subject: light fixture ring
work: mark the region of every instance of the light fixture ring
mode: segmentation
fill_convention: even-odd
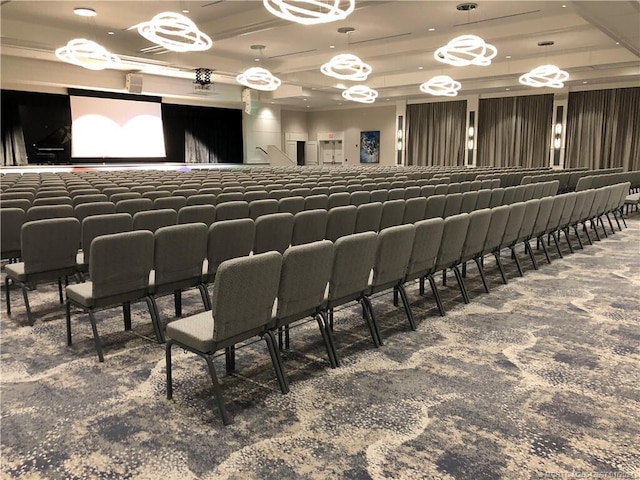
[[[177,52],[200,51],[208,50],[212,45],[212,41],[210,37],[203,32],[199,30],[195,23],[185,16],[174,12],[164,12],[154,16],[150,21],[144,22],[137,25],[138,32],[146,39],[169,50]]]
[[[519,82],[524,85],[539,88],[545,87],[554,88],[564,88],[564,83],[569,77],[569,73],[560,69],[559,67],[550,64],[539,66],[519,77]]]
[[[434,77],[420,85],[420,91],[436,96],[444,96],[453,97],[458,95],[458,92],[461,88],[461,83],[445,75],[440,75]]]
[[[372,67],[368,64],[362,61],[358,56],[346,53],[334,56],[330,61],[322,65],[320,70],[325,75],[342,80],[359,81],[365,81],[372,71]]]
[[[453,39],[445,45],[437,49],[434,53],[434,57],[437,61],[455,66],[468,66],[472,65],[479,66],[487,66],[491,64],[491,60],[497,55],[497,51],[496,47],[486,42],[481,37],[474,35],[463,35]]]
[[[342,20],[352,13],[355,8],[355,0],[263,0],[263,5],[268,11],[274,15],[287,20],[306,25],[312,25]]]
[[[368,104],[374,103],[378,96],[378,92],[364,85],[355,85],[343,91],[342,94],[343,98],[351,101]]]
[[[274,91],[282,84],[281,80],[273,75],[269,70],[261,67],[252,67],[235,77],[237,82],[247,87],[262,91]]]
[[[73,64],[91,70],[101,70],[111,67],[120,62],[120,57],[111,53],[103,46],[93,41],[82,38],[77,38],[69,41],[66,45],[55,50],[56,57],[65,62]]]

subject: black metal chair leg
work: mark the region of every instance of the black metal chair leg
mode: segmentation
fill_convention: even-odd
[[[603,232],[605,236],[605,238],[608,238],[608,234],[606,230],[602,216],[599,216],[597,219],[596,224],[596,228],[597,230],[597,226],[598,222],[599,222],[603,229]]]
[[[8,276],[6,276],[5,279],[5,289],[6,303],[6,307],[7,315],[11,315],[10,291],[10,280]]]
[[[174,302],[175,314],[178,318],[182,317],[182,291],[180,290],[176,290],[172,293],[174,293]]]
[[[541,244],[544,253],[548,264],[551,264],[551,260],[549,255],[547,247],[544,241],[542,241]]]
[[[422,276],[419,280],[419,293],[422,297],[425,293],[425,278],[423,277]]]
[[[568,227],[563,229],[562,230],[562,231],[564,234],[569,247],[570,252],[574,254],[574,250],[570,240],[569,233],[570,233]]]
[[[532,263],[534,270],[538,270],[539,268],[532,248],[528,240],[524,242],[525,248],[525,252],[528,253]]]
[[[583,222],[583,230],[586,235],[587,239],[589,243],[589,245],[593,245],[593,243],[589,234],[589,232],[585,222],[584,224]]]
[[[67,345],[70,346],[72,345],[72,340],[71,319],[71,304],[69,300],[67,300],[66,303],[65,307],[66,321]]]
[[[523,274],[523,271],[519,260],[516,252],[514,247],[513,245],[510,249],[518,271],[520,277],[521,276],[522,278]]]
[[[446,312],[445,311],[444,306],[439,293],[435,280],[432,275],[428,275],[427,278],[429,282],[438,309],[441,316],[445,316]]]
[[[399,302],[398,295],[398,293],[396,289],[394,289],[393,292],[393,305],[397,307]]]
[[[612,212],[613,215],[617,225],[619,229],[620,232],[622,229],[616,213],[617,211],[614,209]]]
[[[98,332],[95,318],[93,310],[89,310],[88,313],[93,333],[95,346],[98,356],[100,362],[104,362],[104,360],[101,342]]]
[[[131,319],[131,307],[130,302],[124,302],[122,306],[123,308],[124,323],[124,327],[125,331],[131,330],[132,326]]]
[[[403,285],[400,285],[393,290],[398,292],[400,294],[407,318],[411,329],[415,331],[416,327],[415,321],[407,296],[406,291]]]
[[[58,284],[59,300],[60,304],[63,304],[64,302],[63,292],[62,283],[62,278],[60,277],[58,277]],[[67,283],[66,280],[65,283]]]
[[[622,220],[625,227],[626,228],[628,228],[626,221],[624,217],[624,213],[622,207],[620,209],[620,219]],[[636,210],[638,210],[638,205],[636,205]],[[628,212],[627,213],[628,215]]]
[[[211,309],[211,305],[210,300],[206,286],[203,284],[199,284],[197,287],[201,295],[201,297],[205,311],[210,311]]]
[[[171,349],[173,345],[173,341],[169,340],[166,344],[165,350],[166,354],[165,356],[166,360],[166,389],[167,399],[171,401],[173,393],[172,376],[172,370]]]
[[[382,345],[379,340],[380,338],[378,333],[376,329],[375,318],[372,310],[370,307],[370,303],[367,297],[362,297],[360,302],[362,306],[363,312],[363,316],[368,327],[375,347],[377,348]]]
[[[463,298],[464,303],[466,304],[470,303],[470,302],[466,288],[464,284],[464,280],[460,271],[459,267],[456,265],[452,267],[452,268],[454,272],[459,288]]]
[[[503,284],[507,284],[508,283],[502,263],[500,257],[500,252],[496,250],[493,254],[495,258],[503,283]]]
[[[268,347],[274,369],[275,370],[279,385],[282,393],[285,394],[289,392],[289,387],[288,380],[284,372],[284,368],[277,348],[276,347],[275,337],[271,331],[267,331],[263,336]]]
[[[332,332],[334,329],[334,312],[332,307],[330,310],[329,308],[329,327]]]
[[[579,245],[580,249],[584,249],[584,246],[579,234],[578,227],[577,229],[577,224],[575,225],[573,225],[575,235],[576,235]]]
[[[316,313],[315,318],[317,323],[320,330],[321,335],[323,339],[331,367],[336,369],[337,365],[334,355],[333,349],[327,333],[328,329],[325,323],[323,315],[317,314]]]
[[[164,343],[165,339],[160,318],[159,312],[155,298],[151,296],[148,296],[145,298],[154,329],[154,331],[158,343]]]
[[[591,228],[593,229],[596,236],[596,238],[599,242],[601,239],[599,233],[597,229],[597,221],[596,219],[592,219],[590,220]]]
[[[615,234],[615,230],[614,229],[613,224],[610,217],[608,213],[605,214],[605,215],[607,219],[611,229],[611,233],[614,234]]]
[[[28,320],[29,324],[33,326],[35,323],[30,306],[28,295],[28,290],[27,285],[23,283],[21,286],[22,291]]]
[[[284,328],[284,341],[285,349],[289,350],[290,348],[290,330],[289,325],[286,325]]]
[[[442,272],[442,285],[445,286],[446,286],[447,282],[447,271],[445,268]]]
[[[212,381],[214,393],[214,397],[224,425],[229,425],[231,421],[227,414],[223,399],[221,390],[218,381],[214,365],[212,359],[208,355],[203,357],[207,363]]]
[[[465,278],[466,278],[467,274],[467,262],[463,262],[462,267],[462,277]]]
[[[478,270],[486,293],[490,293],[488,286],[488,285],[484,271],[481,258],[480,257],[476,257],[473,259],[476,264]]]
[[[278,345],[280,350],[282,351],[284,348],[283,331],[283,327],[279,327],[278,330]]]
[[[561,251],[558,240],[556,237],[555,232],[551,232],[553,233],[551,235],[553,239],[557,250],[560,258],[563,258],[564,256]]]
[[[233,373],[236,369],[235,364],[235,346],[231,345],[225,349],[225,363],[226,373],[229,375]]]

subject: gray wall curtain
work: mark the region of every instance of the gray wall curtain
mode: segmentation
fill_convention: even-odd
[[[565,166],[570,167],[586,167],[592,169],[622,167],[626,170],[640,170],[640,87],[576,92],[569,93],[567,117],[566,154]]]
[[[553,108],[553,94],[486,99],[481,99],[479,103],[478,120],[477,166],[496,166],[545,167],[549,165],[549,161]]]
[[[407,105],[406,148],[407,165],[445,165],[449,166],[464,165],[465,151],[465,134],[467,101],[456,101]]]

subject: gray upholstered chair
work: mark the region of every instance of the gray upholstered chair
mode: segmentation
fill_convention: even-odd
[[[490,224],[492,213],[490,209],[473,210],[469,215],[469,224],[465,241],[463,246],[460,260],[463,266],[463,279],[466,275],[466,265],[468,261],[473,260],[476,264],[486,293],[490,293],[484,272],[480,255],[484,247]]]
[[[294,215],[304,210],[305,198],[298,196],[294,196],[290,197],[285,197],[278,200],[278,213],[290,213]]]
[[[398,200],[404,200],[405,196],[405,189],[403,188],[393,188],[388,191],[387,201]]]
[[[560,232],[564,233],[570,252],[575,253],[570,238],[570,233],[569,228],[574,209],[575,209],[578,197],[578,192],[571,192],[566,194],[564,207],[558,223],[558,237],[560,237]],[[611,226],[612,230],[613,232],[613,226]]]
[[[328,312],[330,328],[333,328],[333,308],[355,301],[362,305],[364,319],[369,329],[373,342],[376,347],[383,345],[375,319],[371,314],[371,306],[366,294],[369,288],[369,276],[374,263],[377,240],[377,234],[373,232],[364,232],[342,237],[335,242],[334,249],[334,256],[328,294],[323,310]]]
[[[148,230],[154,233],[158,228],[177,224],[177,212],[172,209],[159,209],[157,210],[151,210],[138,212],[133,215],[133,230]]]
[[[284,189],[276,189],[274,190],[270,190],[268,194],[268,198],[279,200],[279,199],[291,196],[291,194],[290,190]]]
[[[519,262],[516,247],[519,243],[523,243],[525,249],[525,253],[529,254],[534,269],[538,269],[536,259],[530,244],[530,240],[533,236],[540,205],[540,199],[532,199],[525,202],[525,210],[523,220],[517,238],[513,244],[509,246],[516,264],[519,265]],[[536,184],[529,184],[530,185],[532,186]],[[521,266],[519,270],[521,272]]]
[[[37,206],[54,205],[73,205],[73,202],[71,198],[67,196],[61,196],[57,197],[53,197],[37,198],[33,200],[32,204],[35,208]]]
[[[504,189],[504,193],[502,203],[503,204],[509,205],[516,202],[515,199],[516,195],[518,191],[518,186],[509,186]]]
[[[414,225],[398,225],[381,230],[378,235],[375,257],[373,267],[373,274],[366,295],[369,296],[387,290],[393,290],[394,298],[394,304],[397,304],[397,297],[399,293],[411,329],[416,330],[415,322],[406,293],[403,285],[412,251],[416,229]],[[373,319],[372,323],[377,324],[371,303],[367,302],[369,313]]]
[[[556,235],[566,200],[566,194],[563,194],[552,197],[554,200],[553,206],[544,232],[538,236],[538,241],[544,242],[544,235],[548,235],[548,239],[553,238],[559,257],[564,258],[559,244],[559,240]]]
[[[177,196],[172,194],[171,196],[158,198],[153,201],[153,209],[157,210],[166,209],[172,209],[176,211],[187,205],[187,198],[183,196]]]
[[[103,194],[95,193],[96,194],[78,195],[73,197],[72,204],[74,208],[82,204],[90,203],[105,202],[110,201],[107,196]],[[116,202],[111,202],[114,203]]]
[[[12,199],[2,199],[0,203],[0,208],[18,208],[22,209],[26,213],[30,209],[31,205],[31,201],[27,199],[21,198],[16,198]]]
[[[333,260],[333,244],[327,240],[291,247],[286,250],[283,256],[283,261],[279,284],[277,307],[275,315],[273,328],[279,330],[283,327],[287,327],[292,323],[308,317],[316,318],[332,368],[339,366],[339,362],[333,341],[332,334],[322,308],[326,288],[330,278]]]
[[[147,198],[153,201],[154,201],[159,198],[171,197],[171,192],[164,190],[154,190],[156,191],[152,191],[146,192],[142,194],[142,198]]]
[[[305,197],[304,204],[304,210],[314,210],[321,209],[328,210],[328,203],[329,205],[328,195],[319,194],[317,195],[312,195]]]
[[[261,216],[265,215],[274,214],[278,212],[278,207],[279,205],[278,200],[272,199],[263,199],[261,200],[255,200],[249,203],[249,216],[254,220]]]
[[[499,248],[497,252],[499,257],[501,248],[507,248],[512,249],[518,240],[521,227],[525,218],[526,204],[523,202],[517,202],[510,205],[509,215],[507,223],[504,230],[504,234]],[[517,255],[513,255],[518,271],[519,275],[523,276],[522,269]]]
[[[186,206],[197,205],[210,205],[212,206],[216,204],[216,196],[211,194],[196,194],[188,197],[187,198]]]
[[[28,319],[31,325],[35,322],[31,310],[28,297],[28,290],[34,288],[40,282],[58,281],[60,303],[63,303],[62,290],[62,279],[76,274],[76,255],[80,239],[80,224],[76,218],[55,218],[33,221],[24,223],[21,228],[21,244],[22,262],[5,265],[5,286],[7,314],[11,315],[10,290],[10,283],[13,282],[21,287]]]
[[[469,223],[469,214],[464,213],[456,215],[445,218],[443,233],[436,263],[435,271],[443,270],[443,284],[446,280],[446,270],[452,267],[462,296],[465,303],[469,303],[465,287],[463,282],[461,273],[458,267],[461,257],[462,250],[465,241]],[[440,313],[444,316],[444,307]]]
[[[124,200],[133,200],[142,198],[141,194],[137,192],[126,191],[126,192],[112,194],[108,196],[108,201],[118,204],[117,203]]]
[[[436,262],[441,243],[444,226],[444,220],[439,217],[419,221],[414,224],[415,230],[414,240],[408,265],[406,274],[404,279],[404,283],[419,279],[419,291],[420,295],[424,295],[424,278],[428,279],[440,313],[444,316],[444,311],[440,297],[434,281],[433,274],[435,271]]]
[[[384,189],[378,189],[370,192],[370,201],[373,202],[378,202],[382,203],[387,201],[388,199],[388,190]]]
[[[313,210],[305,210],[294,215],[294,224],[291,245],[299,245],[319,241],[325,239],[325,235],[327,230],[328,212],[323,209],[317,209]]]
[[[482,189],[477,192],[477,196],[475,208],[476,209],[490,208],[490,203],[492,190],[488,189]]]
[[[274,213],[272,214],[260,216],[255,222],[255,235],[253,249],[253,254],[258,254],[270,251],[277,251],[282,254],[288,248],[291,243],[294,225],[294,215],[287,213]]]
[[[388,200],[383,203],[382,212],[379,229],[380,231],[386,228],[394,226],[401,225],[403,219],[405,206],[405,202],[402,198],[397,200]]]
[[[253,201],[259,200],[263,200],[268,198],[268,192],[265,190],[252,190],[248,191],[245,191],[243,195],[243,200],[248,202],[250,203]]]
[[[426,210],[427,202],[427,198],[419,196],[417,197],[410,198],[405,201],[405,205],[402,222],[404,224],[413,224],[424,219]]]
[[[82,221],[81,228],[81,244],[82,252],[78,253],[76,260],[76,267],[78,271],[83,273],[88,271],[90,256],[90,247],[93,240],[99,236],[126,232],[132,230],[132,216],[126,213],[113,213],[115,214],[94,215],[87,217]]]
[[[353,234],[355,230],[357,213],[357,207],[350,205],[333,207],[328,212],[327,222],[325,235],[325,239],[335,242],[340,237]]]
[[[229,201],[216,204],[216,221],[219,221],[248,218],[249,216],[249,204],[245,201]]]
[[[415,198],[421,196],[421,191],[420,187],[414,186],[409,186],[405,188],[404,189],[404,199],[407,200],[413,198]]]
[[[444,211],[446,200],[446,195],[432,195],[427,198],[427,203],[425,211],[425,219],[434,218],[441,217],[439,218],[444,218]]]
[[[74,208],[74,215],[82,225],[83,220],[88,217],[93,215],[114,214],[115,212],[115,204],[108,202],[104,202],[86,203],[78,205]]]
[[[445,205],[443,213],[444,218],[455,215],[461,213],[463,194],[461,193],[450,193],[446,195]]]
[[[478,191],[469,191],[462,194],[462,200],[459,214],[460,213],[470,213],[476,209],[478,195]]]
[[[26,221],[32,221],[56,218],[74,217],[74,211],[72,205],[47,205],[45,206],[37,206],[29,208],[26,213]]]
[[[424,185],[426,186],[422,186],[420,191],[420,195],[426,198],[428,198],[435,194],[435,186],[433,185]]]
[[[535,269],[537,269],[537,262],[535,259],[535,253],[531,248],[529,240],[531,239],[537,239],[544,234],[554,203],[554,197],[542,197],[540,200],[536,217],[533,227],[532,233],[530,239],[525,242],[529,245],[528,249]],[[548,263],[551,263],[546,246],[542,241],[542,246]],[[537,240],[537,246],[539,247],[541,242]]]
[[[373,202],[371,203],[366,203],[358,206],[357,209],[356,223],[354,233],[360,233],[368,231],[376,232],[379,230],[382,213],[383,204],[379,202]]]
[[[178,212],[178,217],[177,224],[199,223],[203,223],[207,225],[207,227],[214,223],[216,215],[216,207],[212,205],[193,205],[182,207]]]
[[[215,222],[209,228],[207,242],[207,268],[202,280],[206,283],[213,283],[219,266],[224,261],[234,258],[248,256],[251,252],[254,244],[255,232],[255,222],[249,218],[239,219]]]
[[[93,332],[95,346],[100,363],[104,361],[102,345],[98,332],[95,316],[96,311],[123,305],[124,329],[131,330],[131,303],[142,299],[146,300],[158,342],[162,342],[162,334],[148,290],[150,274],[153,264],[154,235],[148,231],[134,231],[102,236],[95,239],[91,244],[91,252],[89,264],[90,281],[66,287],[66,300],[67,345],[72,345],[71,314],[71,305],[78,307],[88,314]]]
[[[21,250],[21,230],[22,226],[26,221],[26,215],[25,211],[19,208],[8,208],[2,207],[0,210],[0,239],[1,259],[7,259],[11,261],[22,257]]]
[[[355,191],[351,193],[350,198],[351,196],[350,203],[357,207],[363,204],[370,203],[370,191],[365,191],[359,190],[361,191]]]
[[[136,213],[141,211],[152,210],[154,207],[154,202],[147,198],[136,198],[132,199],[126,199],[116,202],[116,213],[127,213],[132,216]]]
[[[491,191],[491,197],[490,199],[489,208],[492,208],[503,205],[503,204],[505,189],[501,187],[497,187],[499,188],[493,188]]]
[[[288,384],[273,334],[268,328],[272,322],[272,310],[278,290],[282,260],[282,256],[276,252],[268,252],[263,254],[228,260],[220,265],[213,289],[212,302],[212,310],[177,320],[168,324],[166,330],[167,340],[166,348],[167,398],[171,399],[173,394],[171,349],[175,345],[201,356],[207,363],[213,384],[214,395],[223,423],[228,426],[231,422],[225,407],[212,358],[216,351],[233,348],[236,344],[258,335],[265,339],[282,393],[288,393]]]
[[[155,298],[173,293],[174,298],[175,315],[179,318],[182,314],[182,291],[191,288],[199,288],[205,310],[209,310],[211,305],[208,296],[207,290],[202,280],[203,263],[207,255],[207,249],[208,227],[202,223],[190,223],[188,224],[162,227],[155,231],[154,240],[154,258],[152,279],[149,286],[149,290],[156,317],[160,325],[160,317]],[[164,336],[160,328],[161,340],[164,341]]]

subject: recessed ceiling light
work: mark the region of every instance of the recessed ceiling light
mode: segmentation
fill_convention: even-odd
[[[427,29],[429,30],[427,31],[432,32],[436,30],[436,29],[432,27]]]
[[[308,106],[307,104],[306,108],[310,108],[309,104]]]
[[[620,42],[616,42],[616,45],[620,45]]]
[[[424,67],[423,66],[419,66],[418,69],[419,70],[423,70]]]
[[[95,10],[94,9],[81,7],[82,8],[76,8],[75,7],[74,12],[76,15],[88,17],[92,17],[97,15]]]
[[[335,45],[330,45],[329,47],[330,49],[334,49],[335,47]]]
[[[581,82],[584,84],[585,84],[589,83],[586,81]]]
[[[563,3],[562,8],[566,8],[566,5],[564,4]]]
[[[507,91],[508,91],[511,89],[509,88],[504,89]]]
[[[507,59],[511,59],[513,57],[511,55],[507,55],[506,57]]]
[[[256,62],[259,62],[261,60],[258,58],[254,58],[255,63]]]
[[[108,31],[108,33],[107,31],[108,35],[113,35],[116,33],[112,31]]]
[[[182,13],[185,13],[186,14],[191,12],[187,9],[184,9],[183,8]]]

